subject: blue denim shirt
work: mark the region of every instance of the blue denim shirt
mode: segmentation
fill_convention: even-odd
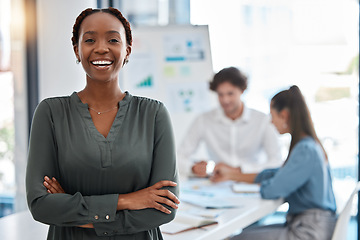
[[[258,174],[255,180],[256,183],[261,183],[261,196],[265,199],[271,199],[284,198],[289,204],[289,209],[288,213],[293,214],[298,214],[308,209],[315,208],[332,211],[336,212],[336,204],[332,186],[332,180],[329,166],[326,160],[321,147],[314,139],[310,137],[304,138],[295,145],[286,163],[283,167],[274,169],[267,169]]]

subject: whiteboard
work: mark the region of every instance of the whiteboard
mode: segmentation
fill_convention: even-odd
[[[204,25],[197,26],[191,25],[177,25],[175,26],[167,26],[139,27],[133,28],[133,43],[132,52],[129,59],[129,63],[125,66],[120,76],[120,84],[123,90],[129,91],[132,95],[143,96],[159,100],[164,103],[170,113],[173,125],[175,137],[177,144],[181,141],[185,132],[193,120],[197,115],[214,107],[217,103],[215,96],[209,89],[209,82],[213,76],[213,71],[210,46],[208,26]]]

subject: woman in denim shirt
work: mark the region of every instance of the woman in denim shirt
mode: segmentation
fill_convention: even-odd
[[[267,169],[258,174],[246,174],[242,173],[240,168],[236,171],[232,170],[231,180],[254,183],[259,183],[261,186],[260,190],[262,198],[267,199],[273,199],[284,198],[289,204],[289,209],[287,215],[285,224],[278,224],[263,226],[250,227],[246,229],[239,235],[232,238],[238,240],[251,239],[262,240],[260,239],[273,240],[303,240],[307,239],[316,240],[324,240],[331,239],[336,220],[336,205],[332,185],[332,180],[327,155],[315,132],[309,111],[303,96],[297,86],[293,86],[287,90],[281,91],[272,98],[270,108],[273,123],[280,134],[291,133],[291,142],[288,156],[284,164],[281,168],[273,169]],[[213,180],[218,181],[224,173],[231,170],[225,166],[218,166],[215,170]]]

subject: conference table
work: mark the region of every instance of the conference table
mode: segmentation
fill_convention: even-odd
[[[227,183],[213,184],[205,179],[197,179],[181,183],[180,199],[181,203],[179,207],[177,216],[183,213],[192,214],[196,214],[201,213],[201,215],[207,214],[218,223],[174,234],[163,233],[164,240],[182,240],[186,239],[197,240],[218,240],[223,239],[261,219],[267,215],[276,211],[283,203],[283,199],[271,200],[267,200],[261,199],[259,193],[245,192],[238,193],[233,191],[232,187],[234,183],[226,182]],[[46,239],[48,226],[38,222],[33,219],[29,211],[24,211],[9,215],[0,219],[0,239],[7,240],[23,240]],[[170,227],[176,222],[177,218],[172,222],[159,228],[164,232],[165,228]]]
[[[165,240],[179,240],[183,239],[200,240],[219,240],[224,239],[236,232],[240,232],[244,228],[256,222],[266,216],[274,212],[284,203],[284,199],[270,200],[262,199],[258,191],[260,187],[256,185],[258,190],[254,190],[254,185],[240,184],[229,181],[215,184],[206,179],[192,179],[181,184],[180,199],[181,203],[178,211],[178,215],[184,212],[189,212],[195,214],[200,213],[205,216],[208,211],[210,217],[212,212],[219,213],[215,218],[217,224],[215,224],[174,234],[163,234]],[[164,233],[164,225],[160,227]],[[237,186],[235,193],[233,186]],[[172,222],[168,224],[172,225],[176,219]]]

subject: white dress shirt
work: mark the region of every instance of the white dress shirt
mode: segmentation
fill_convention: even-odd
[[[248,108],[244,105],[243,113],[238,119],[232,120],[226,116],[221,108],[218,108],[202,114],[196,118],[190,127],[178,150],[178,163],[180,174],[188,176],[191,172],[191,167],[196,161],[205,160],[212,160],[216,163],[223,162],[234,167],[240,167],[244,173],[257,173],[267,168],[279,167],[282,163],[279,136],[269,117],[265,114],[256,110]],[[197,150],[201,142],[204,142],[210,159],[193,159],[192,156]]]

